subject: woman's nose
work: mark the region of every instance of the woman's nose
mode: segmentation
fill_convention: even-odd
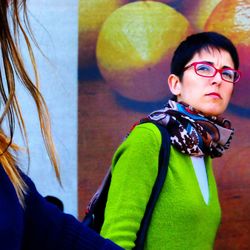
[[[223,81],[222,80],[221,74],[218,70],[212,80],[212,84],[219,84]]]

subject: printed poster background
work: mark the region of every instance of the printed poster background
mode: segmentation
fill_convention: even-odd
[[[250,147],[249,135],[250,127],[250,65],[248,57],[250,50],[250,2],[246,0],[241,1],[225,0],[200,0],[194,1],[182,0],[162,1],[162,9],[167,9],[162,16],[158,15],[157,19],[162,18],[154,27],[147,25],[154,23],[152,18],[148,21],[141,10],[135,13],[133,11],[125,13],[127,24],[122,27],[121,17],[112,19],[118,8],[133,1],[119,0],[93,0],[89,1],[79,0],[79,30],[78,109],[78,197],[79,218],[82,218],[88,201],[102,179],[110,163],[115,150],[134,123],[154,109],[161,107],[169,96],[166,80],[168,75],[169,59],[172,54],[172,50],[185,36],[191,32],[210,30],[221,32],[233,40],[239,51],[243,76],[241,81],[236,85],[234,95],[227,111],[224,116],[231,120],[235,130],[235,135],[229,151],[221,158],[214,161],[214,169],[218,185],[220,199],[223,212],[222,222],[216,242],[215,249],[249,249],[250,245],[249,235],[250,231],[250,163],[249,159]],[[96,46],[98,35],[101,42],[98,60],[96,58]],[[152,30],[157,26],[159,30],[152,36]],[[163,36],[157,40],[157,34],[162,31]],[[100,35],[102,30],[105,26],[105,32]],[[163,40],[166,47],[159,42]],[[138,21],[139,17],[145,23]],[[141,60],[145,56],[145,61]]]

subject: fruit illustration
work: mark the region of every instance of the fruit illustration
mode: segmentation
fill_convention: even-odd
[[[140,101],[156,101],[168,96],[167,78],[169,73],[169,61],[176,46],[190,33],[191,29],[190,25],[186,18],[168,5],[159,2],[147,1],[138,1],[126,5],[113,12],[105,21],[99,34],[97,45],[97,58],[100,71],[109,86],[121,95],[130,99]]]
[[[181,1],[181,11],[185,17],[189,20],[197,32],[203,31],[206,22],[211,13],[221,0],[200,0],[194,1],[191,5],[189,0],[185,0]]]
[[[128,2],[128,0],[79,0],[79,67],[83,69],[89,68],[93,67],[96,63],[95,51],[96,47],[96,43],[97,39],[101,26],[108,16],[115,10]]]
[[[178,0],[152,0],[150,1],[155,1],[168,4],[174,3],[180,1]],[[148,0],[143,0],[146,1]]]

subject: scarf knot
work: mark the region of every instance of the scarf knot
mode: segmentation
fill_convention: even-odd
[[[153,112],[146,118],[144,120],[149,120],[160,123],[161,125],[166,126],[170,134],[171,144],[181,152],[193,156],[203,156],[208,155],[213,158],[222,156],[222,155],[227,148],[228,150],[234,131],[231,127],[230,121],[219,116],[206,116],[196,110],[192,107],[185,104],[170,100],[164,108]]]

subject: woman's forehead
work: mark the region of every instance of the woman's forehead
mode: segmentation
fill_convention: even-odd
[[[188,62],[192,62],[196,60],[202,60],[207,61],[211,60],[215,62],[219,62],[227,66],[233,67],[234,65],[233,60],[229,52],[225,50],[220,48],[210,47],[206,47],[195,53],[191,60]]]

